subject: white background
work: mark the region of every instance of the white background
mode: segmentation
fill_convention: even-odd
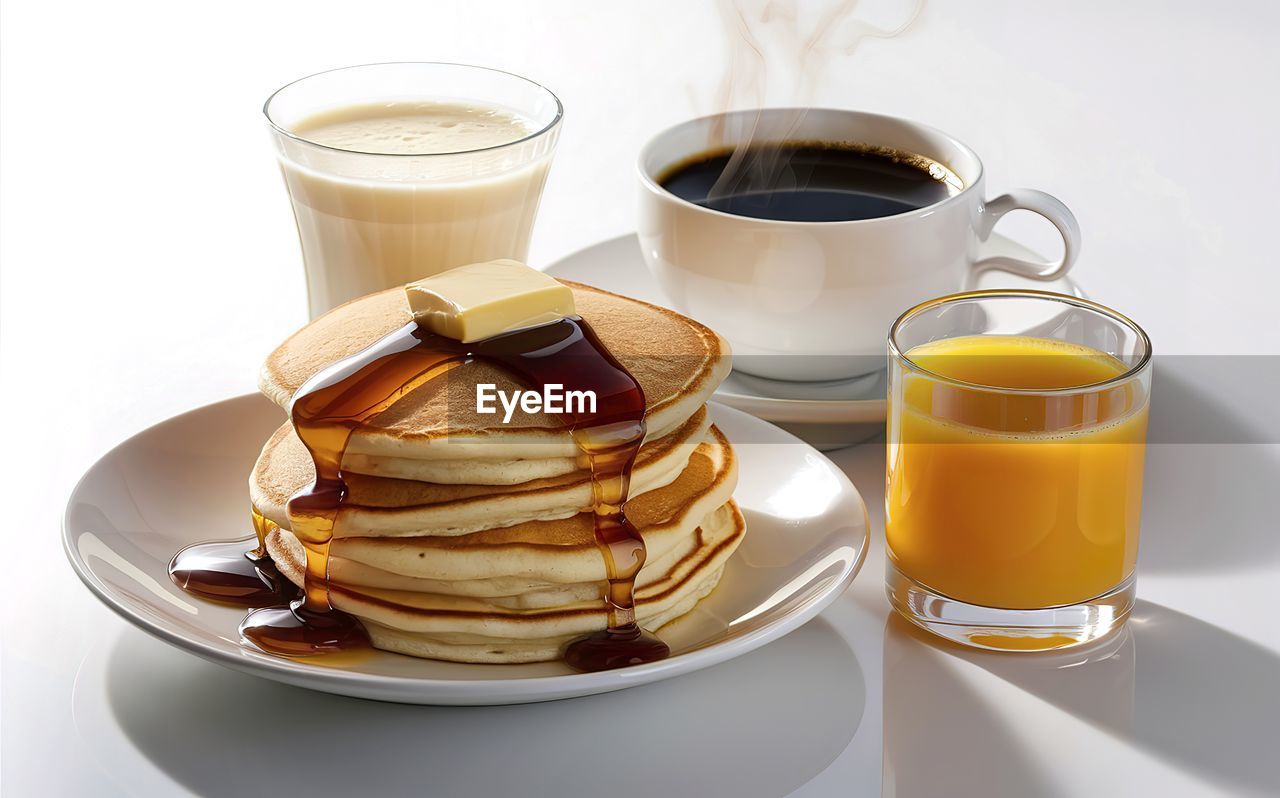
[[[1271,498],[1280,479],[1276,446],[1154,446],[1149,467],[1138,617],[1118,650],[1099,663],[1065,669],[935,650],[886,620],[878,538],[859,582],[823,618],[777,646],[696,677],[616,696],[520,710],[404,710],[268,687],[180,655],[124,626],[78,585],[60,550],[58,520],[73,481],[101,452],[143,427],[193,406],[252,390],[260,358],[305,319],[304,287],[292,220],[259,110],[266,95],[289,80],[333,66],[397,59],[479,63],[527,75],[555,90],[568,112],[530,255],[536,266],[633,227],[633,157],[646,138],[685,117],[716,110],[727,63],[723,29],[712,2],[225,2],[216,4],[8,0],[0,18],[0,206],[0,369],[0,483],[3,487],[3,787],[5,795],[248,794],[268,787],[237,780],[247,770],[284,786],[310,763],[370,774],[369,794],[440,793],[595,794],[592,742],[561,733],[565,751],[532,744],[540,735],[615,714],[662,791],[679,796],[697,778],[743,795],[929,794],[947,784],[961,794],[1279,792],[1280,629],[1273,609],[1280,550]],[[1275,44],[1280,5],[1260,2],[932,2],[905,34],[828,57],[813,76],[811,102],[903,115],[948,130],[984,156],[991,191],[1023,185],[1052,191],[1077,212],[1086,242],[1074,275],[1091,295],[1145,325],[1159,354],[1280,355],[1277,248],[1280,225],[1280,50]],[[174,690],[252,696],[266,714],[242,737],[185,714]],[[1240,395],[1230,383],[1197,385],[1198,411],[1169,422],[1194,427],[1211,414],[1274,407],[1274,395]],[[836,453],[880,520],[882,452],[875,444]],[[371,730],[356,750],[331,750],[317,734],[300,750],[290,726],[349,722]],[[668,723],[699,712],[712,718],[684,751],[658,746]],[[788,670],[834,648],[862,681],[832,665],[798,686]],[[902,0],[866,0],[856,14],[891,26],[905,14]],[[1035,223],[1001,226],[1035,245],[1051,240]],[[786,706],[834,709],[772,722]],[[790,100],[774,85],[764,101]]]

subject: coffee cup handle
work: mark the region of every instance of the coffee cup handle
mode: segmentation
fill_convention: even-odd
[[[1016,189],[986,202],[984,217],[978,229],[979,241],[986,242],[1000,219],[1009,212],[1015,210],[1028,210],[1048,220],[1059,232],[1063,239],[1064,249],[1062,257],[1056,262],[1036,262],[1004,256],[982,258],[974,262],[969,284],[976,284],[976,278],[987,271],[997,270],[1040,281],[1052,281],[1064,276],[1072,267],[1077,257],[1081,243],[1081,235],[1077,220],[1064,203],[1047,193],[1032,189]]]

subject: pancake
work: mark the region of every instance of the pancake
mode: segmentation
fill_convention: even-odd
[[[513,485],[570,474],[582,468],[581,456],[509,460],[469,460],[441,459],[429,460],[348,453],[343,459],[343,472],[452,485]],[[664,441],[668,446],[678,440],[691,447],[696,446],[710,426],[709,415],[704,408],[699,408],[696,413],[681,426],[661,437],[646,436],[650,445],[657,441]]]
[[[564,519],[530,522],[451,537],[348,537],[336,539],[331,546],[330,577],[335,582],[385,588],[486,597],[516,596],[559,586],[576,587],[590,582],[597,597],[607,573],[596,543],[592,513],[581,512]],[[627,515],[644,539],[648,556],[640,580],[643,584],[653,570],[662,570],[668,558],[685,555],[701,521],[729,500],[736,485],[737,465],[731,448],[717,435],[700,445],[679,477],[670,484],[628,500]],[[295,541],[285,518],[277,522],[288,541]]]
[[[369,536],[455,536],[530,521],[564,519],[590,508],[593,500],[590,471],[582,470],[563,476],[529,482],[514,486],[444,485],[355,474],[344,475],[348,490],[346,503],[334,530],[334,538]],[[282,526],[287,526],[287,501],[315,478],[313,461],[290,425],[285,423],[268,441],[249,479],[251,500],[263,516]],[[676,481],[697,448],[681,437],[674,434],[645,445],[638,454],[631,475],[630,496],[635,497]],[[714,426],[708,434],[718,445],[728,445]]]
[[[403,591],[359,589],[331,582],[329,596],[334,607],[359,617],[378,648],[421,657],[468,662],[507,663],[540,661],[559,658],[562,647],[575,637],[605,627],[608,619],[602,601],[588,600],[557,607],[533,609],[512,609],[479,599]],[[745,523],[735,503],[730,500],[707,517],[699,527],[697,550],[682,558],[664,577],[636,590],[638,622],[646,629],[655,630],[690,610],[718,584],[725,564],[743,538]],[[305,559],[300,546],[289,546],[283,530],[273,530],[267,537],[267,549],[287,578],[301,586]]]
[[[573,459],[579,450],[558,416],[517,410],[508,424],[496,417],[475,412],[475,385],[488,382],[509,393],[522,387],[504,371],[484,360],[463,363],[424,385],[378,416],[376,426],[357,430],[348,447],[348,455],[409,460],[500,461]],[[729,345],[710,329],[673,311],[576,283],[565,283],[573,289],[577,311],[587,321],[608,350],[635,378],[646,395],[649,439],[661,438],[686,423],[705,403],[732,367]],[[285,409],[298,388],[319,370],[362,349],[407,323],[410,317],[402,287],[358,298],[325,314],[291,336],[267,358],[260,374],[260,390]]]
[[[362,563],[341,558],[331,558],[329,562],[330,579],[334,583],[359,592],[382,591],[411,592],[481,599],[497,607],[516,609],[533,609],[555,607],[586,601],[600,602],[604,599],[606,581],[600,580],[572,583],[541,582],[523,577],[500,576],[487,578],[448,580],[416,578],[385,571]],[[707,520],[709,514],[690,519],[690,530],[654,557],[646,557],[645,566],[636,577],[636,587],[640,588],[662,580],[682,561],[696,552],[701,543],[698,530]],[[281,542],[300,555],[302,545],[290,532],[282,531]]]

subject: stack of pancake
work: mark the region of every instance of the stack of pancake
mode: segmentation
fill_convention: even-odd
[[[472,360],[417,389],[354,434],[342,464],[349,493],[337,522],[329,560],[329,603],[361,619],[376,647],[411,655],[456,661],[506,663],[556,659],[571,639],[606,627],[605,563],[594,537],[591,475],[584,458],[558,416],[517,411],[510,421],[476,412],[475,385],[490,382],[507,393],[524,387],[490,363]],[[626,515],[643,534],[648,556],[635,584],[639,625],[652,631],[683,614],[714,589],[744,533],[744,521],[731,496],[737,481],[733,449],[710,421],[704,405],[731,367],[728,345],[713,331],[670,310],[572,283],[577,309],[605,346],[642,386],[647,400],[647,436],[633,467]],[[267,359],[260,379],[263,392],[285,409],[305,380],[329,364],[357,352],[410,320],[403,290],[394,289],[355,300],[328,313],[293,335]],[[251,500],[268,523],[267,549],[283,574],[301,586],[305,559],[303,545],[289,530],[286,501],[314,478],[313,462],[288,422],[267,441],[250,479]]]

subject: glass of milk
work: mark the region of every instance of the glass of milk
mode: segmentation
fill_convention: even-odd
[[[563,107],[555,94],[530,80],[498,70],[446,63],[389,63],[350,67],[316,74],[281,87],[264,105],[296,219],[305,267],[311,318],[356,297],[416,280],[456,266],[499,258],[525,260],[537,208],[558,137]]]

